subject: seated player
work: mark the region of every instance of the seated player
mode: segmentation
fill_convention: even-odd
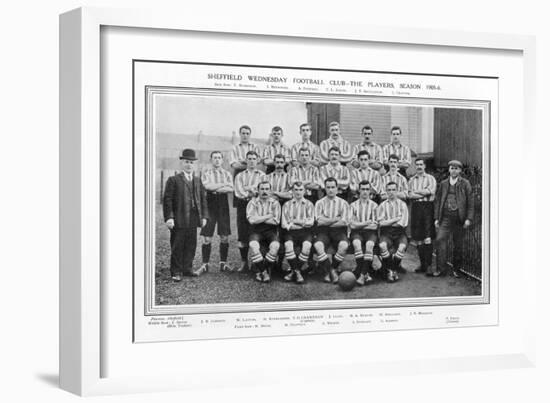
[[[401,261],[408,245],[408,241],[406,233],[406,228],[408,221],[408,209],[406,203],[397,197],[397,184],[394,182],[387,182],[386,187],[387,199],[379,205],[377,212],[377,216],[380,229],[380,235],[379,244],[382,261],[382,269],[388,282],[394,282],[398,280],[397,270],[402,270],[401,265]],[[395,250],[395,253],[391,254],[391,249]]]
[[[290,148],[282,142],[283,133],[283,129],[278,126],[272,127],[271,136],[271,143],[265,147],[263,152],[262,161],[266,169],[266,174],[270,174],[272,172],[276,169],[275,162],[275,156],[282,155],[285,161],[283,169],[290,163]]]
[[[372,281],[371,273],[372,275],[373,250],[378,238],[378,232],[377,211],[378,205],[370,199],[371,185],[367,180],[363,180],[358,184],[359,192],[359,199],[352,203],[350,207],[350,215],[351,241],[354,248],[354,252],[357,265],[356,274],[358,285],[363,285]]]
[[[230,154],[230,165],[233,170],[233,177],[236,177],[237,174],[243,171],[247,168],[247,154],[249,151],[253,151],[260,155],[260,150],[258,145],[251,142],[250,138],[251,136],[251,129],[248,125],[244,125],[239,128],[240,143],[233,146],[232,150]]]
[[[409,147],[401,143],[401,129],[398,125],[391,128],[391,142],[383,146],[383,153],[384,163],[387,164],[391,155],[396,155],[398,159],[398,163],[397,163],[399,172],[405,177],[407,177],[407,169],[411,166],[412,160],[411,155],[411,151]]]
[[[293,145],[291,149],[291,158],[293,166],[298,166],[299,162],[299,153],[301,149],[308,149],[311,163],[314,167],[318,167],[320,162],[320,150],[319,146],[310,140],[312,132],[310,123],[305,123],[300,125],[300,133],[301,141]]]
[[[273,158],[275,170],[266,176],[271,185],[272,197],[276,198],[282,206],[285,202],[291,199],[292,195],[290,190],[290,186],[289,181],[290,176],[285,170],[286,160],[285,156],[281,154],[276,154]]]
[[[330,151],[333,147],[337,147],[341,153],[341,162],[344,166],[351,161],[353,157],[353,150],[349,142],[342,137],[340,133],[340,126],[338,122],[331,122],[329,125],[329,137],[320,143],[320,150],[321,164],[328,164],[330,160]]]
[[[353,158],[352,163],[355,168],[358,168],[360,165],[360,161],[358,161],[358,156],[361,151],[367,151],[370,159],[369,160],[368,166],[374,170],[379,171],[383,166],[382,162],[383,160],[383,151],[381,146],[373,142],[372,138],[373,134],[373,130],[369,125],[362,127],[363,142],[354,146],[353,151]],[[381,174],[383,172],[378,172]]]
[[[250,151],[246,153],[246,160],[247,168],[235,177],[234,187],[235,191],[233,203],[237,213],[236,222],[237,220],[238,245],[241,257],[242,263],[241,267],[236,270],[240,272],[248,269],[248,253],[249,231],[250,224],[247,219],[246,212],[248,203],[257,193],[257,187],[260,182],[265,179],[265,173],[257,169],[258,155],[255,151]]]
[[[313,203],[314,203],[318,200],[319,178],[319,173],[318,168],[311,163],[311,153],[309,149],[305,148],[301,148],[298,153],[298,164],[291,168],[289,182],[291,187],[295,181],[301,181],[305,188],[305,198]]]
[[[351,177],[350,190],[357,196],[359,196],[359,184],[363,181],[367,180],[370,184],[371,196],[374,200],[379,200],[381,178],[378,172],[370,167],[369,164],[370,157],[367,151],[363,150],[358,153],[359,168],[351,171]]]
[[[265,180],[258,184],[258,196],[254,198],[248,203],[246,213],[248,221],[251,225],[250,230],[249,246],[251,251],[252,268],[256,273],[256,280],[263,282],[270,282],[270,273],[277,260],[277,256],[280,246],[278,234],[278,227],[280,223],[281,209],[279,202],[271,197],[271,186],[269,182]],[[267,243],[269,250],[263,257],[261,250],[261,242]]]
[[[344,199],[337,197],[338,183],[335,178],[327,178],[324,182],[326,192],[326,196],[319,200],[315,206],[315,218],[317,223],[316,240],[314,246],[318,256],[318,260],[325,273],[324,281],[338,283],[338,269],[346,254],[349,246],[347,235],[347,224],[349,205]],[[332,260],[332,265],[329,261],[326,251],[332,245],[336,251]]]
[[[382,200],[386,200],[388,198],[388,194],[386,192],[387,185],[389,182],[393,182],[397,185],[397,190],[396,197],[406,202],[408,195],[408,184],[407,180],[399,171],[398,167],[399,157],[396,155],[390,155],[388,159],[389,170],[386,174],[381,177],[381,193],[380,195]]]
[[[300,268],[308,261],[313,240],[312,228],[314,223],[314,204],[304,198],[305,188],[302,182],[297,181],[293,183],[292,190],[293,196],[291,200],[287,202],[283,205],[281,220],[282,232],[282,237],[285,249],[285,256],[291,268],[291,272],[283,278],[287,281],[292,281],[294,278],[297,284],[305,282]],[[295,247],[302,248],[298,258],[296,255]]]
[[[323,186],[327,178],[333,178],[337,180],[338,185],[337,192],[337,196],[342,198],[347,201],[349,196],[350,173],[348,168],[340,163],[341,157],[340,149],[338,147],[334,147],[329,150],[329,163],[319,168],[319,174],[320,186]]]

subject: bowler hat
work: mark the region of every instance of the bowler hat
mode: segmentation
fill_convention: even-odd
[[[180,159],[181,160],[190,160],[194,161],[197,160],[195,152],[193,149],[184,149],[181,154]]]
[[[458,167],[462,169],[463,168],[463,164],[458,160],[450,160],[448,164],[449,166],[453,166]]]

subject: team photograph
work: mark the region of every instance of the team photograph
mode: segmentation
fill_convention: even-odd
[[[155,106],[155,175],[154,238],[155,304],[172,305],[358,299],[425,298],[481,295],[483,278],[482,162],[483,112],[479,109],[393,103],[337,102],[314,102],[295,100],[174,95],[159,98]]]

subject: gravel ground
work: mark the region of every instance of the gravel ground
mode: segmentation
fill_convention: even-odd
[[[157,210],[156,267],[156,304],[167,305],[218,303],[291,301],[349,299],[428,297],[481,295],[480,282],[466,278],[457,279],[450,277],[429,278],[422,274],[412,272],[419,264],[415,247],[411,244],[403,261],[407,273],[401,274],[398,282],[390,284],[380,280],[363,287],[355,287],[352,291],[344,292],[336,285],[323,283],[321,273],[315,273],[306,277],[306,282],[300,285],[285,282],[280,273],[274,273],[271,283],[266,284],[255,281],[253,273],[219,272],[218,267],[219,258],[218,247],[218,237],[214,238],[212,245],[211,263],[209,272],[197,278],[185,277],[178,284],[171,280],[169,268],[170,249],[168,240],[169,234],[162,221],[160,206]],[[235,234],[230,239],[229,262],[237,267],[240,261]],[[342,266],[344,270],[351,270],[355,265],[353,255],[348,255]],[[200,239],[193,267],[199,267],[201,263]],[[234,211],[232,208],[232,232],[236,234]]]

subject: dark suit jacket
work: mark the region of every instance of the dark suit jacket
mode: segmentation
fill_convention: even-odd
[[[456,186],[456,195],[459,217],[462,223],[467,219],[473,222],[474,216],[474,198],[471,185],[469,181],[463,177],[459,177]],[[440,183],[437,189],[434,207],[435,220],[441,221],[450,186],[449,177]]]
[[[183,173],[181,173],[168,178],[165,188],[163,203],[163,212],[165,221],[172,218],[175,220],[175,229],[195,227],[201,225],[201,219],[208,219],[208,212],[206,198],[206,192],[201,180],[198,176],[194,176],[192,182],[188,181]],[[193,195],[194,193],[198,216],[191,217],[192,211]]]

